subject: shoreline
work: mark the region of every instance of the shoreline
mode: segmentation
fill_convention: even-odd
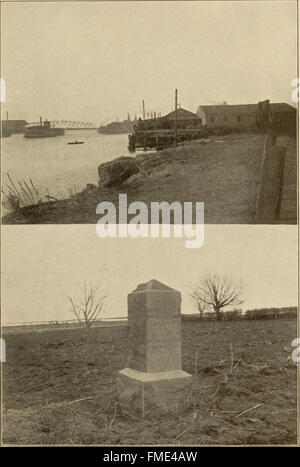
[[[143,201],[149,207],[150,203],[166,201],[170,203],[177,201],[182,203],[186,201],[198,202],[205,201],[205,223],[216,224],[247,224],[264,223],[297,224],[296,201],[296,179],[291,172],[296,162],[296,145],[290,137],[284,144],[288,147],[285,174],[287,179],[283,181],[283,207],[281,216],[276,221],[256,222],[255,212],[260,181],[262,159],[265,135],[254,133],[252,134],[234,134],[210,137],[204,140],[196,140],[177,147],[175,151],[171,148],[156,152],[139,153],[134,156],[128,156],[139,168],[138,173],[129,177],[117,186],[104,187],[88,184],[86,188],[72,197],[60,200],[44,202],[37,205],[27,206],[3,216],[1,221],[3,225],[26,224],[60,224],[77,223],[96,224],[100,217],[96,213],[96,207],[100,202],[110,201],[118,208],[119,194],[127,194],[128,204],[135,201]],[[98,166],[114,163],[119,158]]]

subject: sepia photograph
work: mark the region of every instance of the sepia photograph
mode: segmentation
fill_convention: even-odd
[[[297,65],[297,1],[122,2],[2,2],[1,76],[5,90],[5,100],[2,104],[2,224],[59,224],[96,223],[100,217],[96,212],[97,205],[104,200],[118,205],[119,193],[127,194],[129,202],[193,202],[205,202],[205,222],[211,224],[297,224],[297,153],[296,149]]]
[[[299,286],[298,169],[298,115],[300,79],[298,57],[298,0],[174,1],[5,1],[1,1],[1,328],[0,348],[1,374],[1,447],[70,447],[99,447],[97,462],[123,462],[133,464],[172,460],[199,463],[201,447],[299,446],[299,382],[300,336],[298,306]]]
[[[6,344],[6,361],[3,365],[3,425],[2,440],[5,444],[122,445],[287,445],[297,443],[297,360],[300,350],[297,340],[297,230],[290,226],[207,226],[205,245],[198,250],[186,249],[182,239],[97,238],[92,226],[79,226],[75,232],[73,226],[7,226],[2,235],[5,248],[3,252],[2,336]]]

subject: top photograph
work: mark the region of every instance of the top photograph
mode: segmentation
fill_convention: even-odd
[[[125,224],[130,223],[203,224],[297,224],[297,140],[299,89],[297,37],[297,1],[223,2],[205,1],[125,2],[4,2],[1,6],[1,157],[2,168],[1,224]]]

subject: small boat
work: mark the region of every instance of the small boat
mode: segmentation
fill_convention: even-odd
[[[83,141],[78,141],[76,140],[72,142],[68,142],[67,144],[71,145],[78,144],[82,144],[85,142]]]

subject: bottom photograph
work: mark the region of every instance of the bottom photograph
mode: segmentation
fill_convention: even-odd
[[[296,226],[232,225],[205,225],[205,238],[201,249],[188,249],[181,238],[98,238],[93,225],[48,225],[44,226],[2,226],[2,325],[1,348],[2,376],[2,445],[23,445],[114,446],[297,445],[297,364],[300,358],[300,340],[297,336],[298,272],[298,237]]]

